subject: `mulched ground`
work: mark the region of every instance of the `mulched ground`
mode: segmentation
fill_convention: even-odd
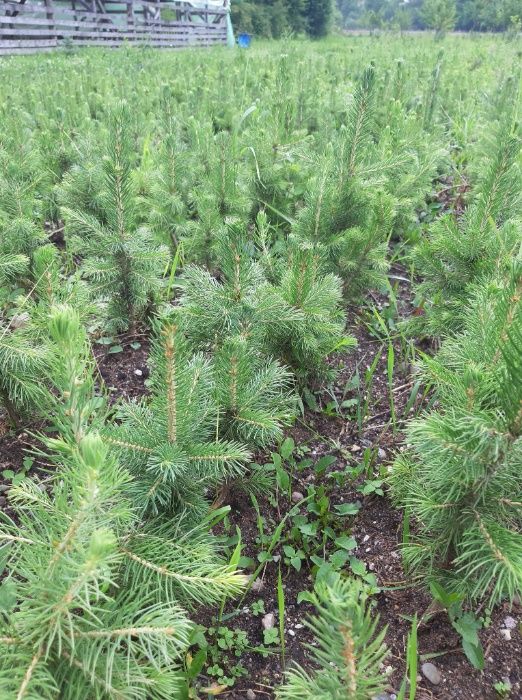
[[[383,671],[389,678],[389,699],[397,693],[405,670],[404,657],[405,644],[411,623],[407,618],[425,612],[431,600],[422,587],[409,584],[402,567],[399,545],[401,538],[401,514],[393,508],[387,498],[373,495],[362,497],[356,490],[356,483],[335,490],[332,500],[337,503],[361,500],[362,506],[357,516],[349,519],[349,533],[356,538],[358,546],[354,553],[375,575],[382,591],[376,595],[376,611],[381,615],[381,625],[387,625],[386,641],[391,652]],[[509,678],[512,688],[510,699],[522,698],[522,607],[518,603],[511,609],[505,604],[492,612],[490,625],[480,633],[487,665],[482,673],[474,670],[461,651],[458,638],[443,612],[418,629],[419,654],[441,654],[432,660],[442,674],[441,684],[433,685],[420,674],[417,696],[420,700],[435,698],[462,700],[499,698],[492,684]],[[306,446],[314,463],[326,454],[334,454],[338,461],[329,469],[360,462],[362,452],[367,446],[381,451],[374,471],[385,470],[401,447],[402,433],[391,429],[386,370],[386,355],[384,351],[376,371],[371,408],[362,431],[358,432],[357,422],[307,409],[302,419],[289,432],[298,447]],[[148,339],[143,333],[117,339],[123,351],[111,354],[105,346],[93,345],[99,370],[113,398],[135,398],[146,394]],[[297,593],[313,585],[308,569],[305,564],[300,572],[283,566],[286,610],[286,665],[296,662],[307,666],[305,643],[312,641],[302,621],[311,609],[308,603],[297,604]],[[273,687],[281,683],[283,672],[279,655],[275,652],[264,659],[259,653],[247,653],[240,659],[249,675],[238,680],[234,688],[219,696],[237,700],[274,698]],[[262,590],[250,591],[238,608],[226,607],[227,625],[247,631],[252,645],[261,645],[263,641],[261,616],[255,617],[250,612],[251,603],[263,598],[266,612],[274,613],[277,625],[277,581],[278,563],[270,562],[260,574]],[[358,366],[361,370],[370,365],[381,346],[372,329],[349,313],[349,329],[358,339],[359,347],[340,359],[341,370],[333,388],[334,395],[340,396],[347,380]],[[9,481],[1,477],[6,468],[16,472],[22,468],[24,453],[34,442],[28,431],[13,433],[0,418],[0,509],[9,514]],[[255,511],[248,497],[232,490],[226,498],[232,509],[230,521],[241,529],[244,554],[255,558],[259,550]],[[401,416],[413,383],[411,366],[398,361],[393,387],[397,415]],[[260,509],[267,522],[277,524],[294,503],[280,495],[276,507],[267,499],[259,498]],[[311,482],[319,486],[326,477],[318,477],[312,467],[298,473],[292,484],[292,490],[304,493]],[[399,280],[399,314],[406,317],[413,311],[408,282]],[[517,620],[509,641],[501,630],[508,615]],[[316,397],[321,406],[331,400],[331,396],[324,392]],[[209,625],[208,612],[203,610],[198,622]],[[398,268],[392,271],[394,282],[405,273]],[[384,307],[386,300],[374,294],[377,305]],[[36,463],[31,472],[43,479]],[[396,356],[400,361],[400,347],[396,345]],[[140,342],[140,348],[131,347],[131,343]]]

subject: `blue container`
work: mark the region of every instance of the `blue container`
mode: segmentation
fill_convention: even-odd
[[[242,33],[238,35],[238,43],[239,47],[244,48],[249,48],[251,44],[251,41],[252,37],[250,34],[246,33]]]

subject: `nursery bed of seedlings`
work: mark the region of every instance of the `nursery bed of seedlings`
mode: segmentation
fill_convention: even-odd
[[[0,696],[7,698],[338,698],[521,698],[522,595],[522,393],[520,45],[500,37],[401,37],[391,36],[263,44],[248,53],[224,50],[161,53],[148,49],[97,50],[3,59],[0,65],[0,437],[2,544]]]

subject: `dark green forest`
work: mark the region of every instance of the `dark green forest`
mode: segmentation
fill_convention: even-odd
[[[398,30],[425,30],[446,31],[453,30],[466,31],[519,32],[522,21],[522,0],[232,0],[232,20],[236,30],[249,32],[258,36],[277,38],[292,34],[306,34],[319,38],[332,31],[345,29]]]

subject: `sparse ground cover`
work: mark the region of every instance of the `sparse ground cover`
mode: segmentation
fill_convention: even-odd
[[[3,560],[0,696],[7,698],[357,698],[521,698],[522,607],[521,403],[522,399],[520,43],[500,37],[474,37],[380,36],[262,44],[249,51],[90,51],[2,59],[0,66],[0,447]]]

